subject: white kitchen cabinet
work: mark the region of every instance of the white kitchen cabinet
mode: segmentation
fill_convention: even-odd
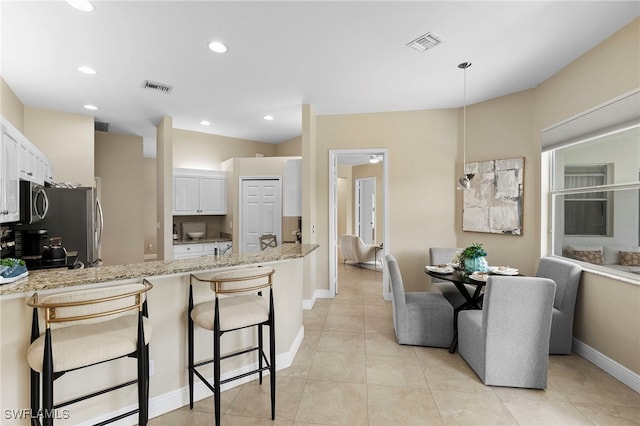
[[[174,169],[173,177],[174,189],[174,215],[222,215],[227,213],[226,200],[227,196],[226,187],[226,176],[224,172],[186,169]]]
[[[18,154],[19,144],[17,140],[8,133],[8,129],[3,124],[2,131],[2,144],[0,156],[0,163],[1,167],[0,174],[0,223],[14,222],[19,220],[19,177]]]
[[[197,243],[193,244],[182,244],[173,246],[174,259],[188,258],[202,256],[204,252],[202,243]]]
[[[302,159],[293,159],[291,160],[287,160],[284,171],[283,180],[283,216],[302,216]]]

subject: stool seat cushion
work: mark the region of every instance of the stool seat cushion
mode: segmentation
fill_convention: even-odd
[[[262,323],[268,320],[269,316],[269,309],[268,300],[261,296],[255,295],[242,295],[244,296],[224,297],[219,298],[220,331],[228,331]],[[211,301],[198,304],[193,309],[191,313],[191,317],[196,324],[205,329],[210,330],[214,330],[214,319],[215,301]]]
[[[53,362],[53,372],[67,371],[124,356],[137,351],[137,341],[138,315],[127,315],[96,323],[75,325],[56,329],[51,331]],[[41,373],[42,367],[44,350],[45,334],[41,334],[30,346],[27,353],[28,363],[33,370]],[[148,318],[143,318],[145,345],[150,341],[152,331]]]

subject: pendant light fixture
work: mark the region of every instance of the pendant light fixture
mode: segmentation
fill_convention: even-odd
[[[463,62],[458,65],[458,68],[463,69],[464,73],[463,100],[463,172],[462,176],[458,179],[458,189],[466,190],[470,188],[471,184],[471,180],[475,175],[472,173],[466,173],[466,70],[472,65],[471,62]]]

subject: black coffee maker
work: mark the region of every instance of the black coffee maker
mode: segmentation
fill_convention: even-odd
[[[45,250],[45,248],[49,242],[48,231],[44,229],[35,229],[31,230],[24,230],[20,231],[21,235],[21,243],[22,253],[21,257],[25,262],[27,269],[36,269],[43,266],[42,260],[42,256]]]

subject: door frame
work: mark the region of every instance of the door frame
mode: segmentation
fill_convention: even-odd
[[[367,177],[365,178],[358,178],[354,179],[356,204],[357,212],[355,212],[355,234],[359,236],[366,244],[371,236],[375,243],[376,235],[374,230],[373,235],[368,237],[362,235],[362,229],[363,203],[370,207],[370,200],[363,200],[362,196],[363,194],[363,187],[368,183],[373,182],[373,194],[377,196],[376,191],[376,177]],[[376,230],[376,222],[375,202],[374,204],[371,213],[372,220],[371,229]]]
[[[274,176],[241,176],[237,179],[239,183],[238,188],[238,218],[235,220],[238,225],[238,253],[242,253],[244,239],[243,206],[244,197],[243,190],[243,182],[246,180],[273,180],[278,181],[278,183],[280,194],[280,235],[282,231],[282,176],[272,175]]]
[[[329,150],[329,172],[328,176],[329,182],[329,200],[328,204],[329,210],[329,234],[328,238],[329,244],[329,290],[332,297],[338,293],[338,276],[337,278],[338,264],[337,205],[338,207],[337,192],[337,183],[338,159],[342,156],[365,155],[377,155],[382,157],[383,167],[383,180],[382,184],[383,210],[384,215],[382,237],[383,247],[382,251],[383,259],[390,251],[389,203],[389,148],[367,148],[365,149],[353,149]],[[383,278],[382,293],[384,300],[389,301],[391,296],[389,281],[388,271],[383,260]]]

